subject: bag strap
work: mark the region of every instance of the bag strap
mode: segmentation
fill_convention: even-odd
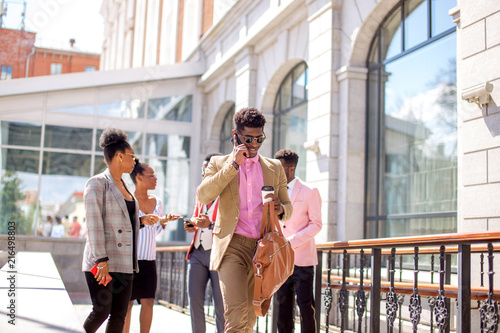
[[[260,239],[262,239],[266,233],[276,230],[277,230],[279,235],[283,236],[282,230],[280,225],[278,221],[277,215],[274,211],[274,202],[270,201],[272,202],[266,202],[264,205],[262,218],[261,225]],[[267,223],[267,217],[269,214],[269,223]]]

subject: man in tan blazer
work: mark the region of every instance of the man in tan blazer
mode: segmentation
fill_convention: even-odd
[[[254,108],[244,108],[235,114],[233,120],[235,128],[232,132],[234,140],[234,148],[231,154],[224,156],[213,156],[205,171],[205,176],[197,191],[198,200],[206,205],[220,196],[219,210],[213,231],[214,236],[212,248],[210,269],[218,271],[221,289],[224,302],[225,332],[252,332],[256,317],[253,307],[254,270],[252,261],[260,234],[260,227],[263,209],[261,189],[264,185],[274,187],[274,194],[268,194],[265,198],[271,198],[275,205],[275,211],[282,221],[288,220],[293,212],[287,190],[287,179],[281,163],[277,160],[266,158],[257,153],[265,139],[264,126],[266,121],[262,113]]]

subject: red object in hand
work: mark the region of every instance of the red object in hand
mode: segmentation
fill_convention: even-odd
[[[97,264],[93,266],[90,271],[94,276],[96,275],[98,268],[97,269],[98,265],[99,264]],[[108,286],[107,285],[112,279],[112,277],[108,274],[107,278],[106,278],[104,283],[103,284],[104,286]]]

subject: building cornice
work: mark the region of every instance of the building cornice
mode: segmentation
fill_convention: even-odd
[[[210,86],[212,79],[217,76],[216,74],[222,72],[228,67],[233,67],[236,56],[244,49],[249,46],[256,46],[261,40],[266,38],[269,32],[278,27],[283,20],[293,15],[304,3],[296,1],[290,1],[277,7],[271,7],[260,17],[259,22],[251,27],[245,27],[246,31],[246,35],[239,38],[237,42],[230,47],[228,51],[223,54],[215,63],[207,64],[207,70],[202,76],[199,83],[202,86]],[[204,53],[221,41],[222,35],[226,29],[221,29],[224,27],[218,24],[216,29],[213,33],[210,37],[201,41],[200,46]],[[234,12],[230,10],[231,17],[235,13],[241,14],[241,9],[235,7]],[[227,24],[236,24],[229,18],[223,22]],[[245,1],[238,1],[236,6]],[[244,8],[249,7],[246,4]]]
[[[191,62],[163,66],[136,68],[107,71],[101,71],[85,72],[43,76],[5,80],[0,81],[0,97],[63,90],[80,89],[114,85],[175,79],[192,77],[197,78],[203,74],[203,66],[198,62]]]

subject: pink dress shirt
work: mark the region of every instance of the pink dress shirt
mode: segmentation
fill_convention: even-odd
[[[244,162],[240,165],[238,174],[239,180],[239,207],[240,211],[239,218],[235,231],[236,234],[255,239],[259,239],[263,208],[261,193],[261,189],[264,184],[264,178],[262,168],[259,159],[259,155],[254,156],[256,157],[250,158],[244,157]]]

